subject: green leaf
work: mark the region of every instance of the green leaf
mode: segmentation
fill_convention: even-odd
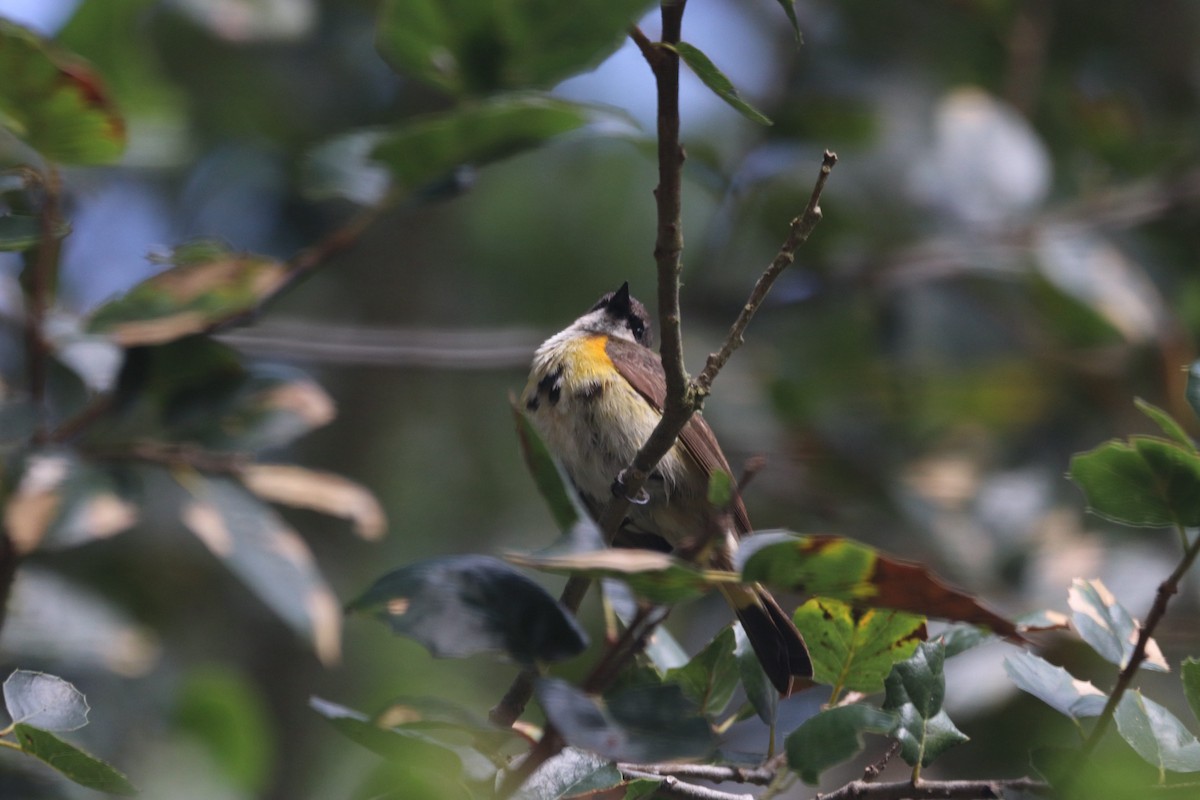
[[[610,760],[579,749],[568,747],[539,767],[513,796],[513,800],[561,800],[592,792],[605,790],[622,784],[622,777],[616,766]]]
[[[719,509],[726,509],[732,503],[736,487],[730,474],[724,470],[716,469],[710,474],[707,490],[707,501],[710,506]]]
[[[40,243],[42,239],[41,220],[34,216],[14,214],[0,215],[0,251],[23,251],[32,249]],[[54,238],[62,238],[69,234],[71,230],[70,223],[63,221],[58,223],[53,232]]]
[[[1015,625],[986,607],[977,599],[946,584],[922,565],[890,557],[866,545],[842,537],[821,535],[798,536],[788,532],[763,532],[743,540],[736,555],[745,583],[759,583],[807,595],[840,599],[858,607],[889,608],[927,616],[982,625],[1001,635],[1020,640],[1020,635]]]
[[[3,683],[3,694],[7,712],[14,723],[25,724],[47,731],[66,732],[84,727],[88,721],[87,716],[90,709],[84,696],[73,684],[59,677],[44,673],[25,670],[15,670]]]
[[[684,695],[680,687],[675,685],[633,687],[606,696],[603,706],[567,682],[556,678],[540,678],[535,685],[535,694],[547,717],[569,744],[612,760],[645,763],[706,756],[715,748],[715,741],[708,722],[696,713],[695,707]]]
[[[884,709],[895,712],[899,718],[899,723],[893,733],[899,742],[901,755],[909,765],[927,766],[940,754],[954,745],[969,740],[956,727],[942,708],[945,689],[943,666],[945,649],[941,642],[921,643],[910,660],[897,664],[885,682],[886,690]]]
[[[213,663],[191,670],[183,679],[174,711],[174,718],[177,725],[206,747],[214,762],[234,786],[241,788],[250,795],[261,795],[270,776],[276,749],[275,735],[271,714],[263,698],[253,683],[230,667]]]
[[[1186,399],[1195,414],[1200,418],[1200,360],[1192,363],[1188,371],[1188,377],[1185,392]]]
[[[125,123],[108,97],[103,81],[88,64],[16,24],[0,18],[0,72],[5,78],[0,84],[0,122],[48,160],[69,164],[102,164],[117,160],[125,149]]]
[[[1139,398],[1135,398],[1135,406],[1158,425],[1169,438],[1183,445],[1193,452],[1196,452],[1196,445],[1179,423],[1164,410]]]
[[[711,715],[721,713],[728,704],[738,683],[739,671],[734,651],[735,637],[732,627],[726,627],[698,654],[684,666],[669,670],[664,677],[664,682],[678,684],[688,699],[695,703],[701,714]]]
[[[48,732],[26,724],[16,724],[14,729],[18,742],[25,753],[36,757],[71,780],[83,786],[100,791],[130,797],[138,792],[130,782],[128,778],[112,766]]]
[[[974,625],[957,624],[948,626],[934,637],[941,640],[945,644],[947,658],[951,658],[975,647],[993,638],[991,633]]]
[[[446,775],[458,775],[462,770],[462,761],[453,750],[431,741],[419,732],[382,726],[372,721],[364,714],[313,696],[309,703],[310,707],[324,718],[344,736],[382,757],[402,762],[415,768]]]
[[[510,554],[505,557],[512,563],[555,574],[578,575],[592,579],[615,578],[626,582],[635,593],[655,603],[677,603],[700,596],[710,587],[707,578],[692,566],[668,554],[657,551],[621,548],[562,555],[536,555]]]
[[[340,656],[341,615],[337,599],[318,570],[313,555],[301,537],[271,509],[260,502],[231,478],[201,476],[196,472],[176,476],[193,497],[181,509],[181,518],[187,528],[193,533],[278,616],[311,643],[317,656],[326,664],[336,663]]]
[[[734,622],[735,640],[735,653],[740,679],[748,700],[760,720],[769,727],[775,727],[779,701],[779,693],[766,674],[740,622]]]
[[[1140,631],[1140,625],[1099,580],[1086,580],[1075,578],[1068,594],[1068,604],[1072,611],[1072,622],[1079,634],[1101,657],[1123,669],[1127,665],[1135,647]],[[1156,642],[1150,638],[1145,649],[1146,658],[1142,666],[1155,671],[1168,672],[1169,667]]]
[[[1108,697],[1091,683],[1076,679],[1064,668],[1055,666],[1030,652],[1022,651],[1004,659],[1005,670],[1016,686],[1026,692],[1033,695],[1061,713],[1076,719],[1098,716],[1102,712]]]
[[[789,766],[808,785],[817,785],[821,772],[856,755],[864,746],[863,733],[889,735],[898,722],[893,714],[865,705],[849,705],[826,709],[809,718],[787,737],[785,746]]]
[[[1137,527],[1200,526],[1200,455],[1171,441],[1152,437],[1131,437],[1128,443],[1114,440],[1085,453],[1076,454],[1071,460],[1070,477],[1084,492],[1091,512],[1106,519]]]
[[[1146,761],[1162,771],[1181,772],[1200,772],[1200,743],[1172,713],[1162,706],[1142,696],[1140,691],[1135,690],[1124,695],[1118,705],[1114,717],[1121,737]]]
[[[94,311],[86,327],[86,331],[105,335],[122,347],[164,344],[193,334],[207,332],[219,325],[249,312],[279,291],[290,278],[289,267],[268,257],[234,253],[208,243],[193,243],[176,249],[171,258],[172,266],[137,285],[124,295],[102,305]]]
[[[754,122],[765,125],[773,125],[772,121],[742,98],[732,83],[703,52],[694,46],[685,42],[679,42],[674,48],[681,58],[710,90],[745,117]]]
[[[376,46],[386,61],[399,71],[409,73],[454,95],[483,95],[514,88],[547,88],[570,76],[593,67],[618,48],[637,19],[654,4],[645,0],[580,0],[567,4],[546,0],[387,0],[383,5],[377,29]]]
[[[579,520],[587,517],[587,513],[582,509],[570,484],[528,418],[514,405],[512,410],[517,430],[518,439],[526,467],[532,476],[539,491],[549,508],[560,530],[567,534]]]
[[[881,691],[893,665],[910,657],[926,634],[924,617],[897,611],[878,609],[857,610],[846,603],[832,598],[813,598],[796,610],[793,619],[808,645],[814,668],[813,680],[834,687],[836,694],[849,690],[871,693]]]
[[[370,152],[370,157],[387,168],[397,187],[407,195],[423,190],[463,165],[482,166],[537,146],[555,137],[579,129],[601,113],[596,109],[543,95],[524,94],[502,97],[477,105],[418,118],[382,133]]]
[[[794,0],[776,0],[787,16],[792,27],[796,41],[798,45],[802,43],[802,37],[797,18],[794,6]]]
[[[1194,716],[1200,721],[1200,660],[1189,657],[1182,662],[1180,672],[1186,698]]]
[[[438,657],[463,657],[480,652],[503,651],[522,664],[561,660],[575,656],[586,648],[588,638],[573,617],[538,584],[500,560],[483,556],[451,556],[418,562],[386,574],[346,607],[348,611],[364,613],[388,624],[395,633],[416,639]]]

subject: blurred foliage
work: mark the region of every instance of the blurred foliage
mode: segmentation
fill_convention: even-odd
[[[600,67],[534,99],[508,89],[547,88],[602,61],[622,39],[574,10],[552,37],[511,22],[511,2],[456,1],[474,36],[447,40],[452,65],[405,40],[393,20],[401,3],[348,0],[230,1],[64,0],[42,3],[41,39],[6,24],[0,30],[0,166],[62,164],[61,304],[50,313],[50,430],[61,429],[98,398],[112,397],[104,423],[53,447],[22,446],[33,419],[21,331],[21,280],[36,260],[45,187],[20,173],[0,173],[0,295],[6,519],[20,511],[28,561],[97,594],[85,603],[47,587],[14,606],[0,642],[6,665],[50,669],[82,687],[101,714],[79,739],[145,787],[192,785],[190,797],[363,798],[405,786],[417,796],[454,796],[473,780],[468,757],[460,781],[387,766],[336,733],[362,720],[307,708],[312,693],[373,709],[397,695],[453,696],[468,709],[489,708],[516,669],[475,656],[447,670],[418,647],[351,619],[339,640],[335,597],[355,597],[387,568],[448,554],[537,548],[554,541],[555,526],[522,469],[505,394],[522,383],[532,347],[625,278],[648,301],[653,279],[653,80],[628,42]],[[736,470],[748,456],[768,457],[745,497],[756,527],[840,533],[925,564],[1013,614],[1046,607],[1068,610],[1071,579],[1103,579],[1093,604],[1134,625],[1174,562],[1168,537],[1122,532],[1111,520],[1161,525],[1174,503],[1196,460],[1185,439],[1199,430],[1184,393],[1199,320],[1200,93],[1193,56],[1200,9],[1176,0],[1147,13],[1133,3],[815,0],[794,6],[801,46],[779,2],[691,3],[683,35],[773,127],[742,119],[698,81],[684,77],[685,339],[692,368],[718,340],[807,198],[823,147],[842,158],[823,200],[825,219],[752,328],[705,410]],[[964,732],[1015,731],[949,752],[925,773],[1007,774],[1026,771],[1030,710],[1002,674],[966,699],[953,694],[954,671],[981,669],[968,655],[946,660],[947,708]],[[1076,715],[1088,678],[1106,692],[1115,669],[1094,651],[1051,636],[1047,660],[1019,665],[1020,687]],[[35,633],[50,619],[82,619],[83,609],[154,629],[158,649],[115,635],[88,661]],[[264,307],[280,269],[384,196],[403,201],[366,225],[360,241]],[[255,493],[245,455],[351,476],[334,500],[306,502],[315,479],[288,474],[291,491]],[[1150,493],[1080,492],[1063,478],[1073,454],[1114,436],[1089,461],[1131,471]],[[1195,582],[1185,584],[1156,640],[1171,668],[1197,651]],[[1121,712],[1130,731],[1151,715],[1185,715],[1184,693],[1174,676],[1139,678],[1147,697]],[[828,720],[830,751],[794,765],[808,778],[855,751],[882,719]],[[378,496],[394,533],[382,542],[354,542],[313,508],[372,528],[362,486]],[[708,641],[727,620],[695,602],[673,615],[670,626],[688,645]],[[1150,781],[1108,741],[1094,785],[1120,797],[1126,772]],[[223,243],[207,260],[148,264],[145,256],[199,237]],[[648,4],[598,2],[617,29]],[[1136,413],[1135,395],[1177,420],[1178,434]],[[1193,757],[1131,733],[1158,763]],[[431,31],[451,32],[450,6],[428,2]],[[27,797],[59,796],[41,783],[0,775]],[[405,747],[430,753],[427,731],[400,728]],[[221,730],[262,725],[238,753]],[[395,142],[445,142],[450,130],[463,150],[410,149]],[[729,730],[733,742],[757,741],[752,720]],[[341,641],[342,666],[327,673],[311,650],[330,659]],[[1071,476],[1089,490],[1088,460],[1075,460]],[[262,561],[238,554],[298,551],[306,555]],[[224,558],[251,588],[215,566],[206,549]],[[207,283],[240,263],[242,281]],[[215,660],[230,668],[214,677],[194,670]],[[0,17],[15,17],[23,4],[0,1]],[[290,592],[264,592],[283,573]],[[81,461],[60,445],[92,448]]]

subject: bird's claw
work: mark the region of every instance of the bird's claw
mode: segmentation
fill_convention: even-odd
[[[612,484],[611,490],[614,496],[623,496],[627,498],[630,503],[638,505],[645,505],[649,503],[650,499],[650,495],[644,487],[640,488],[636,494],[631,497],[626,492],[626,470],[622,469]]]

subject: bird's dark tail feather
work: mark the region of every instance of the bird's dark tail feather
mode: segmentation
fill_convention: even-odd
[[[722,592],[733,608],[767,676],[780,693],[786,697],[794,691],[813,685],[807,679],[812,677],[813,668],[806,644],[791,619],[765,589],[757,586],[722,586]]]

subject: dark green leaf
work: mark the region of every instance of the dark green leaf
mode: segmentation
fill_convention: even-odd
[[[318,657],[327,664],[337,662],[340,653],[341,616],[337,600],[318,570],[311,552],[303,540],[270,508],[260,502],[232,479],[202,476],[196,472],[178,476],[193,498],[181,509],[181,518],[187,527],[287,624],[310,641]]]
[[[521,555],[512,554],[506,557],[513,563],[556,574],[579,575],[593,579],[614,578],[625,581],[635,593],[653,602],[662,603],[676,603],[702,595],[709,586],[707,578],[692,566],[670,555],[656,551],[621,548],[557,556]]]
[[[539,95],[507,96],[478,105],[421,117],[382,134],[371,151],[371,158],[387,167],[397,187],[407,194],[420,191],[464,165],[481,166],[537,146],[552,138],[580,128],[596,116],[597,110],[566,101]]]
[[[735,639],[735,651],[740,679],[749,702],[760,719],[768,726],[773,728],[776,722],[779,699],[779,692],[773,685],[763,669],[761,663],[753,649],[745,632],[740,623],[734,623]]]
[[[864,746],[863,733],[889,735],[898,722],[894,715],[866,705],[850,705],[826,709],[809,718],[787,737],[785,745],[789,767],[808,785],[817,785],[821,772],[856,755]]]
[[[541,678],[535,686],[535,694],[546,715],[569,744],[612,760],[645,763],[704,756],[714,748],[715,742],[708,722],[697,714],[694,705],[685,698],[680,687],[673,685],[633,687],[607,696],[603,706],[567,682],[552,678]]]
[[[728,104],[749,120],[765,125],[773,124],[771,120],[743,99],[731,82],[701,50],[685,42],[679,42],[674,48],[682,59],[704,84]]]
[[[939,755],[953,745],[966,741],[968,737],[959,731],[942,708],[945,689],[943,669],[945,651],[942,642],[927,642],[921,644],[909,660],[897,664],[885,682],[886,694],[884,709],[895,712],[899,718],[899,723],[893,733],[900,743],[900,755],[911,765],[927,766]]]
[[[1098,579],[1089,581],[1077,578],[1073,580],[1068,596],[1068,602],[1072,612],[1072,622],[1080,635],[1101,657],[1123,669],[1132,655],[1140,630],[1140,625]],[[1155,641],[1150,638],[1145,649],[1146,658],[1142,665],[1148,669],[1165,672],[1170,669]]]
[[[1056,710],[1075,719],[1098,716],[1102,711],[1108,697],[1091,683],[1076,679],[1062,667],[1058,667],[1029,652],[1022,651],[1004,659],[1004,669],[1017,687],[1035,696]]]
[[[40,38],[25,28],[0,18],[0,72],[5,78],[0,84],[0,123],[49,160],[71,164],[98,164],[112,162],[119,158],[125,147],[125,123],[108,98],[103,81],[88,64]]]
[[[172,266],[135,286],[124,295],[104,304],[94,311],[86,328],[90,332],[106,335],[122,347],[164,344],[192,334],[207,332],[222,323],[250,312],[281,289],[289,278],[289,268],[284,264],[271,258],[230,252],[218,247],[210,247],[203,244],[179,247],[172,256]]]
[[[856,610],[845,602],[830,598],[813,598],[797,609],[793,619],[808,645],[814,668],[813,680],[834,687],[837,694],[846,689],[868,693],[881,691],[893,665],[910,657],[925,634],[925,621],[923,617],[897,611],[877,609]]]
[[[527,468],[561,531],[567,534],[579,520],[587,517],[587,513],[581,508],[569,483],[527,417],[514,404],[513,413],[522,454]]]
[[[956,624],[947,627],[934,637],[942,640],[946,649],[946,657],[949,658],[958,655],[979,645],[994,637],[991,633],[974,625]]]
[[[794,6],[794,0],[777,0],[777,1],[787,16],[792,27],[797,44],[802,43],[802,38]]]
[[[580,0],[567,4],[542,0],[389,0],[383,6],[377,30],[377,47],[385,59],[397,70],[409,73],[452,94],[484,95],[507,89],[546,88],[574,74],[595,66],[622,43],[631,25],[653,4],[644,0]]]
[[[1182,772],[1200,772],[1200,743],[1172,713],[1162,706],[1142,696],[1141,692],[1135,690],[1124,695],[1119,703],[1114,717],[1121,737],[1145,760],[1161,771]]]
[[[7,712],[14,723],[22,723],[47,731],[62,732],[76,730],[87,725],[89,707],[83,694],[72,684],[59,677],[44,673],[25,670],[14,670],[3,684],[3,694]]]
[[[42,239],[41,221],[38,217],[14,214],[0,216],[0,251],[24,251],[36,247]],[[62,221],[54,228],[53,235],[57,238],[61,238],[67,235],[71,229],[69,223]]]
[[[660,675],[670,669],[682,666],[688,662],[689,656],[670,632],[660,625],[654,629],[643,652]],[[628,585],[622,581],[613,579],[605,579],[601,582],[605,596],[621,623],[628,626],[637,614],[638,603]]]
[[[1194,361],[1189,368],[1185,396],[1190,406],[1195,414],[1200,418],[1200,361]]]
[[[669,670],[664,677],[664,682],[678,684],[688,699],[695,703],[701,713],[706,715],[719,714],[727,706],[738,683],[738,667],[734,652],[735,637],[731,627],[726,627],[698,654],[684,666]]]
[[[1196,448],[1195,444],[1180,424],[1176,421],[1164,410],[1139,398],[1135,398],[1135,406],[1158,425],[1169,438],[1195,452]]]
[[[431,741],[419,732],[383,727],[371,721],[363,714],[313,696],[309,704],[311,708],[331,723],[340,733],[360,745],[385,758],[403,762],[414,768],[445,774],[456,775],[461,772],[462,764],[458,755],[452,750]]]
[[[840,599],[860,608],[889,608],[932,617],[981,625],[1009,638],[1021,639],[1015,625],[992,611],[975,598],[946,584],[922,565],[890,557],[866,545],[842,537],[822,535],[797,535],[786,532],[763,532],[743,540],[736,555],[745,582],[756,582],[807,595]]]
[[[462,657],[480,652],[503,651],[520,663],[563,660],[584,651],[588,639],[573,617],[538,584],[498,559],[481,556],[455,556],[422,561],[388,573],[373,584],[363,595],[349,604],[347,610],[368,614],[390,625],[395,633],[416,639],[438,657]]]
[[[1200,661],[1189,657],[1182,662],[1180,672],[1186,698],[1194,716],[1200,721]]]
[[[604,790],[621,785],[622,777],[616,766],[609,760],[585,751],[568,747],[539,767],[522,786],[514,796],[514,800],[561,800],[590,792]]]
[[[1091,512],[1110,520],[1137,527],[1200,526],[1200,455],[1171,441],[1150,437],[1131,437],[1128,443],[1113,440],[1085,453],[1077,454],[1071,459],[1070,476],[1084,492]]]
[[[270,777],[276,749],[275,732],[270,711],[258,689],[250,680],[231,668],[214,664],[195,669],[186,675],[178,691],[174,719],[179,728],[187,732],[206,747],[215,765],[231,783],[253,796],[261,796]]]
[[[23,751],[38,758],[71,780],[83,786],[100,791],[130,797],[138,792],[123,774],[107,763],[60,739],[51,733],[28,725],[16,724],[14,730]]]

